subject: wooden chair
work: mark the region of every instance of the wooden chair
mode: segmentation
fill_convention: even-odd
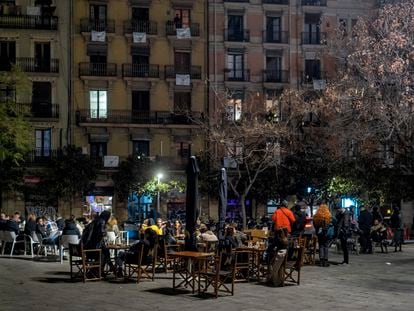
[[[204,290],[205,293],[211,285],[213,287],[214,291],[215,298],[217,298],[219,290],[220,292],[230,293],[233,297],[234,293],[234,287],[236,270],[237,260],[237,256],[232,260],[232,264],[229,270],[222,270],[223,251],[219,254],[216,254],[214,258],[214,267],[209,271],[199,272],[199,293],[201,289],[201,279],[205,279]]]
[[[316,252],[317,246],[317,238],[314,234],[312,237],[306,239],[305,242],[304,264],[314,265],[315,263]]]
[[[236,264],[235,265],[235,281],[247,281],[248,283],[250,276],[251,264],[251,260],[254,260],[253,255],[251,252],[244,250],[237,250],[235,251],[234,252],[234,256]]]
[[[171,268],[169,271],[168,267],[172,265],[174,261],[175,260],[168,255],[179,250],[180,246],[175,244],[167,244],[163,238],[159,238],[158,240],[157,259],[156,265],[156,269],[160,268],[166,272],[166,273],[173,270]]]
[[[136,275],[136,281],[137,285],[140,282],[142,274],[142,259],[144,248],[144,244],[141,244],[141,246],[138,251],[138,252],[134,253],[134,255],[127,255],[130,253],[126,252],[125,254],[124,269],[125,273],[124,278],[126,279],[130,279],[135,273]]]
[[[78,244],[73,244],[69,243],[68,246],[69,252],[70,274],[72,280],[80,277],[84,283],[87,281],[101,280],[102,276],[102,268],[101,263],[102,253],[101,249],[84,249],[82,243]],[[74,268],[78,270],[75,273]]]
[[[284,278],[284,282],[288,281],[291,282],[295,283],[300,286],[300,277],[301,269],[303,265],[304,254],[305,248],[302,246],[300,246],[294,250],[298,251],[297,252],[297,256],[295,261],[286,261],[284,272],[285,274]],[[296,278],[295,276],[296,273]]]
[[[141,278],[146,278],[151,280],[154,281],[156,267],[157,265],[157,259],[158,241],[153,247],[153,248],[149,250],[148,254],[150,258],[149,262],[146,258],[142,257],[141,268]]]

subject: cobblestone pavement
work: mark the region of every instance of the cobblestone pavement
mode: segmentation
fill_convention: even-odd
[[[92,282],[84,284],[80,282],[69,282],[69,266],[67,262],[62,265],[58,262],[49,262],[25,258],[11,258],[4,256],[0,258],[0,310],[40,310],[44,311],[61,310],[178,310],[245,310],[355,310],[414,310],[414,245],[408,245],[399,253],[364,255],[351,255],[351,265],[345,266],[332,264],[328,269],[315,266],[305,266],[302,272],[301,286],[289,286],[281,288],[275,288],[253,282],[236,284],[234,296],[221,296],[217,299],[196,296],[186,291],[173,292],[171,274],[158,274],[154,282],[144,280],[140,284],[130,283],[118,283],[111,281]],[[341,255],[333,253],[330,258],[333,263],[341,261]]]

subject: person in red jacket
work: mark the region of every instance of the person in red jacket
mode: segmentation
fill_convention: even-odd
[[[276,232],[281,229],[286,229],[289,234],[290,234],[292,230],[292,226],[295,221],[295,217],[293,213],[287,207],[287,201],[283,200],[281,204],[277,209],[272,216],[272,219],[274,223],[274,228]]]

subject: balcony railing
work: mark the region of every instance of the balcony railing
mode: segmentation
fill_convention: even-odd
[[[319,45],[324,44],[324,43],[326,39],[326,33],[322,32],[302,32],[302,44],[315,45]]]
[[[157,23],[153,21],[146,21],[130,20],[126,20],[128,21],[124,21],[124,34],[129,34],[135,32],[140,32],[145,33],[149,35],[157,35]]]
[[[177,67],[173,65],[166,65],[165,68],[165,78],[168,79],[175,79],[177,74],[178,75],[190,75],[191,80],[192,79],[201,79],[201,66],[190,66],[190,68],[187,68]]]
[[[105,123],[128,124],[175,124],[188,125],[195,124],[203,118],[202,112],[192,112],[187,114],[178,112],[164,111],[145,111],[123,110],[107,110],[103,115],[106,117],[94,117],[99,115],[99,111],[88,109],[84,109],[76,111],[76,119],[77,123]]]
[[[117,65],[113,63],[88,63],[84,62],[79,64],[79,76],[91,76],[112,77],[116,77],[117,75]]]
[[[59,158],[62,154],[62,150],[60,149],[53,150],[51,149],[35,149],[30,151],[25,155],[24,159],[26,164],[39,165],[46,165],[50,163],[53,159],[55,159]]]
[[[230,29],[225,29],[224,32],[224,37],[225,41],[236,42],[249,42],[250,40],[250,31],[247,29],[245,29],[241,31]]]
[[[303,5],[301,6],[327,6],[327,0],[302,0],[301,4]]]
[[[225,69],[224,71],[224,75],[225,81],[244,81],[246,82],[250,81],[250,70],[246,69],[245,70],[239,69],[241,70],[235,69]]]
[[[58,119],[59,117],[59,106],[58,104],[54,104],[42,102],[34,102],[30,103],[16,103],[16,111],[21,115],[33,118],[45,118]]]
[[[313,72],[311,73],[301,72],[302,81],[302,84],[312,84],[314,80],[325,80],[327,79],[326,72],[321,71],[319,72]]]
[[[166,24],[166,32],[167,36],[176,36],[176,29],[181,27],[178,24],[177,27],[173,22],[169,21],[167,21]],[[190,26],[190,33],[192,37],[199,37],[200,35],[200,25],[197,23],[191,23]],[[181,28],[185,28],[185,26],[184,26]]]
[[[289,71],[285,70],[277,70],[271,69],[267,69],[263,71],[263,81],[266,82],[284,83],[288,83],[289,81]]]
[[[263,42],[268,43],[280,43],[287,44],[289,40],[289,36],[287,31],[272,32],[264,31],[263,31]]]
[[[108,33],[114,33],[115,31],[115,21],[113,20],[108,19],[96,20],[86,18],[82,18],[81,21],[80,28],[80,32],[86,32],[97,31],[102,32],[100,31],[105,31]]]
[[[143,64],[123,64],[122,67],[122,73],[123,77],[129,77],[148,78],[158,78],[160,77],[159,72],[159,65]]]
[[[48,30],[58,30],[58,17],[52,16],[43,16],[21,15],[0,15],[0,28],[19,29],[25,29]]]
[[[265,4],[272,4],[287,5],[289,4],[289,0],[263,0],[261,1]]]
[[[33,72],[54,73],[58,73],[59,71],[59,60],[57,59],[43,59],[27,57],[25,58],[17,58],[16,61],[16,65],[18,65],[23,71],[28,72]]]

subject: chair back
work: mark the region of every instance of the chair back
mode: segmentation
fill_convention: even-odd
[[[83,248],[81,243],[77,244],[75,244],[69,243],[68,245],[69,253],[70,257],[83,257]]]
[[[39,237],[38,236],[34,230],[32,233],[31,231],[31,237],[34,243],[40,243]]]
[[[3,232],[5,231],[1,230],[0,231],[0,241],[1,243],[4,239],[4,233]]]
[[[111,231],[108,231],[106,235],[106,237],[108,244],[116,244],[116,237],[115,232]]]
[[[68,248],[69,246],[69,244],[77,244],[79,243],[79,239],[77,235],[63,235],[61,236],[60,237],[60,245],[65,248]]]
[[[3,231],[3,241],[8,242],[14,242],[16,238],[16,236],[15,232],[11,231]]]

